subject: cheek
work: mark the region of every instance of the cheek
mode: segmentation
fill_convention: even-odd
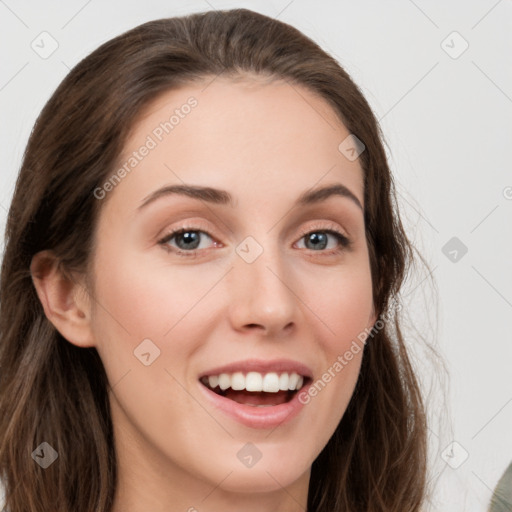
[[[140,431],[150,430],[152,439],[156,439],[169,429],[169,422],[181,420],[181,412],[190,406],[188,393],[183,392],[182,384],[187,381],[188,362],[197,348],[207,337],[205,323],[198,321],[195,306],[219,276],[210,276],[210,282],[194,278],[193,266],[189,266],[187,271],[165,265],[158,266],[145,264],[136,255],[116,250],[116,257],[112,257],[105,245],[103,252],[97,254],[94,333],[99,353],[116,398],[116,404]]]
[[[314,282],[310,281],[308,286],[316,292],[308,294],[311,309],[316,313],[320,322],[324,324],[326,334],[322,338],[327,353],[343,350],[346,345],[360,334],[370,324],[373,307],[373,299],[371,273],[366,265],[362,265],[344,268],[340,267],[339,271],[333,272],[328,279],[324,278],[321,286],[313,287]]]
[[[318,352],[322,353],[323,365],[307,395],[303,396],[304,402],[315,408],[315,415],[330,431],[334,431],[348,405],[358,378],[365,345],[361,340],[362,336],[372,325],[373,299],[371,274],[368,266],[362,264],[349,268],[342,268],[329,279],[324,281],[322,289],[316,288],[316,294],[310,294],[310,300],[308,304],[318,317],[315,330]]]
[[[165,370],[167,370],[181,382],[186,382],[189,377],[189,361],[211,334],[211,323],[215,313],[215,306],[208,294],[225,270],[206,267],[200,273],[194,265],[173,266],[163,261],[150,264],[134,252],[116,250],[114,255],[113,248],[105,245],[103,251],[97,254],[96,265],[96,312],[93,328],[98,350],[111,383],[116,383],[130,371],[129,379],[153,386],[155,390],[172,388],[180,392],[179,387]],[[144,366],[144,361],[141,357],[154,361],[148,366]],[[141,356],[149,352],[150,356]]]
[[[115,259],[115,264],[109,263],[110,257],[99,255],[96,276],[98,298],[101,306],[111,314],[109,322],[115,320],[125,337],[128,332],[133,340],[148,338],[163,339],[195,306],[217,278],[217,275],[210,275],[210,279],[197,279],[197,271],[194,271],[193,266],[173,268],[169,265],[161,264],[153,265],[127,253]]]

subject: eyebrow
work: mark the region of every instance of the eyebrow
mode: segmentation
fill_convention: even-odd
[[[171,185],[163,187],[155,191],[142,200],[139,210],[145,207],[151,203],[163,197],[171,195],[181,195],[204,201],[210,203],[220,205],[228,205],[234,208],[234,198],[230,193],[224,190],[208,187],[184,184],[185,185]],[[334,184],[325,186],[320,188],[307,190],[299,196],[294,205],[295,206],[306,206],[318,203],[324,201],[333,196],[338,196],[350,199],[353,202],[362,210],[364,209],[356,195],[348,188],[341,184]]]

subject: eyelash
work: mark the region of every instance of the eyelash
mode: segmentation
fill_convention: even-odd
[[[311,250],[311,252],[316,252],[321,253],[325,256],[334,255],[348,249],[352,246],[352,241],[348,239],[345,235],[332,226],[327,227],[313,227],[306,230],[302,230],[300,234],[299,240],[303,239],[306,236],[315,233],[324,233],[332,235],[336,238],[339,244],[338,248],[334,249],[317,251]],[[157,242],[167,251],[181,256],[195,258],[202,249],[197,249],[186,251],[173,247],[168,246],[168,242],[177,236],[186,232],[195,232],[204,233],[213,240],[213,237],[205,230],[197,226],[184,226],[169,233]]]

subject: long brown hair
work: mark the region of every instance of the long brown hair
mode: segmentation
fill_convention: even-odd
[[[328,102],[350,133],[355,134],[366,146],[359,157],[364,174],[365,224],[373,282],[374,303],[378,314],[387,312],[389,319],[366,344],[360,374],[352,399],[336,431],[313,464],[308,495],[308,512],[372,511],[418,511],[424,500],[427,465],[426,416],[419,386],[406,350],[394,304],[414,253],[399,219],[392,176],[387,162],[380,128],[364,96],[338,62],[295,28],[244,8],[150,21],[106,42],[75,66],[52,95],[36,121],[25,152],[8,217],[0,286],[0,474],[5,486],[5,510],[9,512],[45,511],[82,512],[110,512],[116,487],[116,457],[108,399],[108,381],[95,348],[79,348],[64,339],[46,317],[31,279],[30,264],[35,253],[48,249],[56,255],[64,272],[86,272],[93,253],[94,231],[102,203],[93,193],[114,171],[128,135],[141,112],[159,94],[195,80],[225,76],[263,75],[308,88]],[[32,452],[45,441],[58,452],[58,462],[44,469],[34,462]]]

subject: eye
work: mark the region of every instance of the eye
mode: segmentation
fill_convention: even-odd
[[[214,241],[212,237],[204,230],[192,226],[188,227],[184,226],[173,231],[157,242],[168,251],[186,257],[197,257],[200,250],[207,250],[208,247],[200,247],[205,238],[213,242],[216,247],[222,246],[218,242]],[[319,252],[325,255],[337,254],[351,246],[351,241],[335,227],[329,226],[329,228],[324,227],[316,229],[310,229],[301,233],[300,240],[305,239],[306,249],[315,252]],[[329,236],[334,240],[334,246],[328,247],[329,243]]]
[[[205,247],[201,247],[202,238],[207,238],[212,239],[205,231],[192,227],[182,227],[170,233],[158,242],[160,244],[167,250],[188,257],[197,255],[197,251],[201,249],[205,249]],[[170,243],[175,239],[176,247]]]
[[[320,229],[315,229],[301,232],[301,240],[304,238],[306,249],[327,254],[335,254],[341,252],[341,251],[350,247],[351,241],[343,234],[335,228],[324,228]],[[329,237],[334,238],[334,243],[329,248]]]

